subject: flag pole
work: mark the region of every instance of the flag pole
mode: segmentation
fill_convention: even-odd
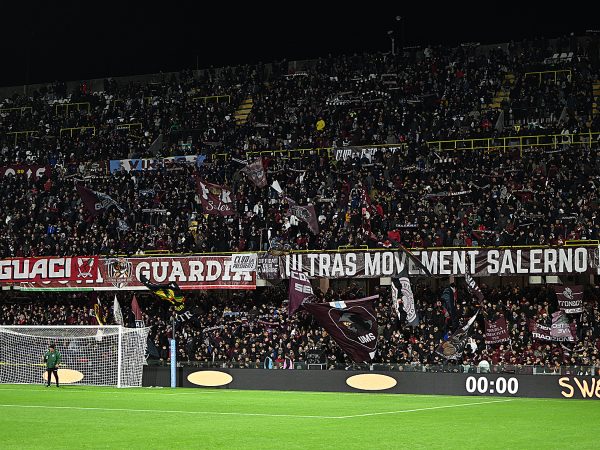
[[[176,328],[175,330],[176,321],[174,316],[172,322],[172,337],[170,341],[170,347],[171,359],[170,363],[171,365],[170,378],[171,384],[171,388],[176,388],[177,384],[176,375],[176,345],[175,334]]]

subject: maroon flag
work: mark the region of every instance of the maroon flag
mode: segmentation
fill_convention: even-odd
[[[267,185],[267,181],[266,172],[263,163],[262,158],[258,158],[249,164],[240,171],[245,173],[255,186],[262,188]]]
[[[141,309],[139,305],[136,297],[134,293],[131,304],[131,307],[135,320],[136,327],[144,327],[144,323]]]
[[[566,313],[563,311],[557,311],[552,314],[552,324],[550,334],[551,337],[557,340],[563,341],[574,342],[576,339],[576,323],[569,323]]]
[[[559,286],[555,285],[554,288],[557,298],[559,308],[568,314],[581,313],[583,312],[583,286],[579,285],[569,286]]]
[[[307,298],[312,296],[314,293],[310,282],[307,276],[302,272],[292,271],[290,272],[289,287],[288,314],[292,316]]]
[[[304,303],[303,307],[313,315],[317,321],[331,336],[335,341],[351,358],[355,362],[369,362],[375,357],[378,335],[378,326],[372,301],[379,296],[370,296],[362,299],[324,303]]]
[[[311,232],[315,235],[319,233],[319,227],[317,218],[315,210],[313,205],[311,204],[304,206],[297,205],[295,201],[291,199],[286,197],[286,199],[289,204],[289,208],[286,214],[289,216],[293,215],[297,217],[307,223]]]
[[[233,196],[232,192],[228,188],[215,184],[208,183],[197,179],[197,191],[204,213],[214,215],[226,216],[235,214]]]
[[[90,189],[78,184],[76,188],[85,206],[93,217],[97,216],[101,211],[106,210],[113,206],[117,208],[121,212],[126,211],[122,207],[118,205],[116,201],[106,194],[96,191]]]
[[[576,334],[576,324],[570,324],[563,319],[562,316],[558,316],[555,312],[552,319],[552,326],[548,326],[540,324],[533,320],[529,320],[529,329],[534,339],[546,341],[569,342],[574,342]]]
[[[486,345],[495,344],[506,342],[510,340],[509,332],[506,319],[504,317],[500,317],[500,318],[494,321],[489,320],[485,320],[485,341]]]

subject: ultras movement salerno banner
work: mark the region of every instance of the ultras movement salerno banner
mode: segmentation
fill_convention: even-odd
[[[412,252],[434,276],[464,276],[467,270],[475,277],[492,276],[510,276],[576,274],[598,271],[598,247],[559,247],[558,248],[494,249],[487,249],[427,250]],[[323,253],[297,253],[278,257],[260,256],[259,267],[269,267],[268,272],[264,274],[267,280],[275,275],[282,278],[289,278],[290,271],[302,271],[310,277],[343,278],[362,278],[397,277],[408,262],[409,274],[417,276],[424,274],[401,251],[375,251],[369,252]],[[278,270],[273,269],[274,264],[278,264]]]

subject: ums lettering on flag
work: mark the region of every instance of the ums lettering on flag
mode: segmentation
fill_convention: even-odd
[[[451,359],[455,360],[461,358],[468,339],[468,333],[471,326],[475,320],[479,312],[478,310],[469,320],[466,325],[462,327],[456,332],[451,335],[448,339],[440,344],[436,350],[437,353],[446,359]]]
[[[309,303],[305,302],[302,306],[315,317],[316,321],[325,329],[342,349],[355,363],[370,362],[375,356],[378,338],[378,329],[376,317],[372,301],[379,296],[373,296],[362,299],[324,303]]]
[[[397,279],[392,279],[391,292],[392,290],[392,305],[399,319],[402,320],[401,308],[400,307],[402,304],[402,309],[406,315],[406,321],[409,326],[419,326],[419,318],[415,307],[414,296],[412,291],[408,274],[408,265],[405,265]]]
[[[217,215],[226,216],[235,214],[235,208],[232,191],[225,187],[215,184],[205,182],[197,178],[197,193],[204,213],[212,215]]]
[[[257,187],[262,188],[267,185],[267,181],[266,172],[263,163],[262,158],[256,158],[253,162],[249,164],[245,167],[241,169],[241,172],[245,173],[248,177],[251,182]]]
[[[291,317],[299,308],[306,299],[313,296],[313,289],[309,279],[303,272],[291,271],[290,274],[289,284],[288,313]]]
[[[94,217],[100,214],[101,211],[107,210],[113,206],[118,209],[122,214],[126,210],[116,203],[116,201],[106,194],[96,191],[90,189],[78,184],[76,188],[84,204],[90,215]]]

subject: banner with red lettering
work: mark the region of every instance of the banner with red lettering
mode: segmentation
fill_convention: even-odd
[[[80,257],[57,257],[13,258],[0,260],[0,283],[46,282],[77,281],[93,280],[97,278],[99,262],[98,256],[82,256]]]
[[[0,261],[0,276],[4,274],[4,279],[0,278],[0,282],[19,283],[20,290],[147,290],[146,286],[139,280],[146,277],[149,283],[160,284],[176,283],[182,290],[235,289],[256,289],[256,265],[247,264],[241,265],[235,255],[209,255],[207,256],[119,258],[92,257],[94,270],[87,277],[86,266],[79,266],[78,261],[85,258],[54,258],[58,260],[73,260],[69,270],[70,277],[14,277],[11,260]],[[29,269],[30,273],[33,267],[30,262]],[[20,268],[17,276],[25,269]],[[85,278],[80,272],[86,273]]]

